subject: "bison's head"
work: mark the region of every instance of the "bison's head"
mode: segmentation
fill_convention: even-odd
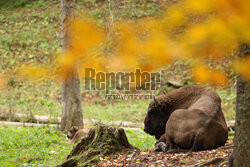
[[[68,132],[67,136],[69,139],[73,139],[73,138],[78,130],[82,129],[84,127],[78,126],[74,126],[70,128]]]
[[[169,117],[168,111],[167,113],[167,108],[166,104],[159,101],[154,98],[154,102],[153,100],[149,105],[147,114],[144,121],[144,131],[149,134],[155,136],[156,139],[159,139],[165,132],[166,123]]]

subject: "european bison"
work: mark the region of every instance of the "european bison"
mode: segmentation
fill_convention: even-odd
[[[69,139],[73,139],[71,141],[71,143],[76,143],[76,142],[81,140],[82,137],[86,137],[87,136],[89,131],[88,129],[84,129],[83,127],[79,126],[74,126],[70,128],[68,132],[67,136]]]
[[[191,85],[180,88],[165,95],[161,95],[156,98],[149,104],[147,116],[145,117],[144,124],[144,131],[149,134],[154,136],[159,139],[156,143],[155,148],[156,151],[163,151],[168,153],[193,151],[213,149],[224,145],[227,139],[228,135],[227,125],[221,109],[221,99],[216,93],[216,92],[210,89],[196,85]]]

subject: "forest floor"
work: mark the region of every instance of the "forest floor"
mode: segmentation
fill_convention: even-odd
[[[182,153],[168,154],[161,152],[154,152],[151,150],[141,151],[135,150],[131,152],[125,152],[104,157],[105,158],[101,159],[100,167],[109,166],[129,166],[133,167],[138,166],[175,166],[173,167],[180,166],[219,166],[224,167],[228,166],[228,159],[232,151],[232,146],[233,140],[229,139],[226,144],[226,145],[217,149],[195,152]]]

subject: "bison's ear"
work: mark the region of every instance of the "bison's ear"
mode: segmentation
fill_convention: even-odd
[[[79,129],[79,127],[77,126],[73,126],[73,129],[76,131],[80,130]]]
[[[74,130],[77,131],[84,128],[82,127],[84,126],[73,126]]]

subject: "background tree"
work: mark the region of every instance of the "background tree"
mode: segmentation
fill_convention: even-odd
[[[62,111],[61,130],[67,130],[73,126],[83,126],[83,119],[81,103],[80,82],[80,81],[78,73],[78,66],[77,61],[72,67],[68,69],[67,73],[65,73],[65,77],[63,77],[62,88]],[[62,30],[61,28],[62,34],[62,48],[63,52],[67,52],[70,48],[70,29],[68,28],[71,20],[72,19],[74,18],[74,14],[76,2],[76,0],[61,0],[61,22]]]
[[[250,82],[245,79],[239,75],[237,79],[237,89],[236,110],[236,121],[235,134],[234,143],[235,147],[233,151],[233,156],[232,154],[231,159],[230,166],[242,167],[246,167],[249,166],[250,162],[250,129],[249,131],[250,125]],[[250,50],[250,45],[245,45],[241,46],[239,53],[239,57],[244,59],[249,58]]]

